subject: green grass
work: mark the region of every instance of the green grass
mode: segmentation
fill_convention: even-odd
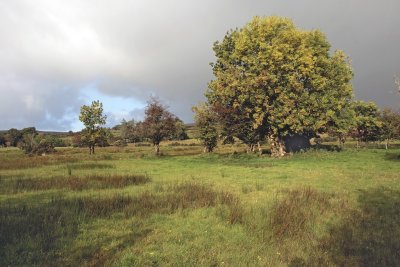
[[[190,139],[183,145],[167,143],[162,148],[163,157],[154,157],[151,147],[144,146],[120,148],[99,148],[93,156],[88,155],[86,149],[62,148],[55,154],[42,157],[30,157],[15,149],[0,149],[0,266],[37,265],[98,266],[334,266],[394,266],[400,261],[400,152],[399,148],[387,150],[376,148],[358,150],[347,148],[342,151],[313,150],[279,159],[242,153],[242,146],[220,146],[214,154],[201,154],[202,148]]]

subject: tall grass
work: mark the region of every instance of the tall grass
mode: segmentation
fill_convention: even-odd
[[[71,163],[78,162],[80,158],[69,156],[59,156],[50,155],[48,156],[27,156],[15,158],[3,158],[0,162],[0,170],[6,170],[21,169],[34,168],[49,165],[67,163]]]
[[[145,218],[154,213],[165,214],[170,214],[181,210],[224,205],[231,208],[231,222],[233,223],[241,216],[235,208],[239,200],[232,195],[222,192],[218,192],[205,185],[191,182],[172,186],[165,193],[157,194],[146,192],[136,196],[124,195],[116,195],[105,197],[79,197],[70,199],[60,198],[52,198],[49,203],[41,205],[18,205],[4,204],[0,205],[0,243],[1,247],[0,258],[0,265],[4,266],[11,265],[53,265],[58,262],[62,262],[66,256],[64,249],[67,244],[72,241],[77,234],[81,223],[101,217],[108,218],[116,213],[122,213],[126,218],[136,216],[140,218]],[[76,263],[82,263],[82,259],[76,259]]]
[[[4,189],[14,193],[29,191],[34,191],[56,189],[82,190],[93,189],[120,188],[132,185],[144,184],[150,181],[148,177],[144,175],[89,175],[91,176],[79,177],[72,176],[62,177],[56,177],[43,179],[37,178],[20,178],[8,181],[8,185],[4,186]]]
[[[330,196],[328,194],[319,192],[314,189],[307,187],[308,188],[290,190],[284,198],[279,201],[273,206],[271,216],[271,228],[273,232],[273,237],[277,239],[286,238],[293,238],[299,235],[305,234],[306,228],[310,226],[309,224],[313,222],[317,217],[323,215],[325,211],[330,208],[329,200]]]

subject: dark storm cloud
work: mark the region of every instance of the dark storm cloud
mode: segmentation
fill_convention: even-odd
[[[353,82],[356,98],[375,101],[381,106],[398,107],[399,99],[394,92],[393,76],[400,73],[400,30],[399,2],[394,0],[374,1],[351,0],[245,1],[191,1],[185,0],[159,1],[30,1],[16,0],[0,2],[0,91],[2,98],[0,128],[23,127],[32,125],[48,129],[68,129],[76,119],[83,100],[79,97],[88,85],[96,86],[102,93],[113,96],[132,97],[144,102],[151,94],[158,95],[180,117],[186,121],[192,120],[191,106],[202,100],[204,91],[212,77],[209,62],[214,60],[212,49],[213,42],[222,39],[227,30],[242,26],[255,15],[263,16],[276,15],[291,17],[301,29],[320,29],[325,32],[334,49],[343,49],[351,58],[355,73]],[[136,117],[138,108],[132,107]],[[114,115],[115,121],[120,118]]]

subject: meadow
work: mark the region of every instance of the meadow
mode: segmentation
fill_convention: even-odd
[[[138,146],[97,148],[95,155],[89,156],[86,148],[58,148],[55,154],[31,157],[14,148],[0,148],[0,266],[246,266],[396,266],[400,259],[400,149],[395,147],[388,150],[377,147],[356,149],[350,146],[338,151],[327,145],[275,160],[267,155],[245,154],[242,145],[219,146],[213,154],[202,154],[202,147],[192,140],[180,142],[168,142],[161,147],[162,155],[156,157],[151,146]]]

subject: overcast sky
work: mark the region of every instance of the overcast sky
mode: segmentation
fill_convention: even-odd
[[[375,101],[381,107],[400,108],[400,99],[396,93],[393,76],[400,73],[400,0],[250,0],[246,1],[226,0],[133,0],[129,1],[117,0],[110,1],[92,0],[35,0],[0,0],[0,129],[19,128],[34,126],[41,130],[78,130],[83,128],[78,119],[80,106],[98,99],[103,102],[110,126],[123,119],[142,119],[144,106],[150,95],[157,95],[169,106],[171,111],[188,123],[192,120],[191,106],[205,99],[203,95],[208,82],[213,78],[209,63],[214,61],[212,43],[222,39],[227,30],[242,26],[255,15],[262,16],[278,15],[292,18],[297,26],[303,29],[319,29],[327,35],[333,49],[342,49],[350,56],[355,74],[353,82],[356,99]]]

